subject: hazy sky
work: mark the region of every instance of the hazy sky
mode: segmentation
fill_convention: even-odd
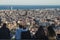
[[[60,0],[0,0],[0,5],[60,5]]]

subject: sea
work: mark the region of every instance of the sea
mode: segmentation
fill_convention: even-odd
[[[0,5],[0,10],[11,9],[11,8],[14,9],[39,9],[50,8],[60,8],[60,5]]]

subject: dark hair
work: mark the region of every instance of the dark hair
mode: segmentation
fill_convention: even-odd
[[[6,28],[6,23],[3,23],[3,24],[2,28]]]
[[[19,24],[19,28],[23,28],[23,26]]]
[[[54,36],[56,35],[52,25],[48,27],[48,35],[53,37]]]
[[[27,29],[26,28],[25,26],[24,28],[24,26],[19,24],[19,28]]]
[[[0,19],[0,26],[1,24],[2,22],[0,17]]]

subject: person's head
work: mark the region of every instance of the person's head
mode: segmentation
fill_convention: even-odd
[[[55,36],[56,35],[52,25],[51,25],[47,28],[48,30],[49,37],[50,36]]]
[[[19,28],[21,28],[25,29],[26,27],[23,25],[19,24]]]
[[[23,26],[19,24],[19,28],[23,28]]]
[[[0,17],[0,19],[0,26],[1,24],[2,22]]]
[[[4,22],[2,28],[6,28],[7,24],[6,26],[6,22],[5,24]]]

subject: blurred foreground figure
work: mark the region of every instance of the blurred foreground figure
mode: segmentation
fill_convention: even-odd
[[[1,24],[1,18],[0,20],[0,26]]]
[[[0,39],[5,39],[3,40],[7,39],[5,40],[11,39],[10,34],[10,32],[8,28],[7,29],[5,22],[2,27],[0,29]]]
[[[19,26],[16,30],[15,36],[15,40],[21,40],[21,32],[26,32],[27,31],[27,27],[25,30],[25,26],[24,26],[20,24],[19,25]]]
[[[53,28],[54,26],[55,25],[51,25],[47,28],[48,30],[48,36],[49,40],[56,40],[56,34]]]
[[[35,24],[35,26],[30,28],[31,29],[25,32],[22,32],[21,39],[24,40],[48,40],[46,39],[45,38],[45,34],[43,29],[40,25],[40,28],[39,26]]]

